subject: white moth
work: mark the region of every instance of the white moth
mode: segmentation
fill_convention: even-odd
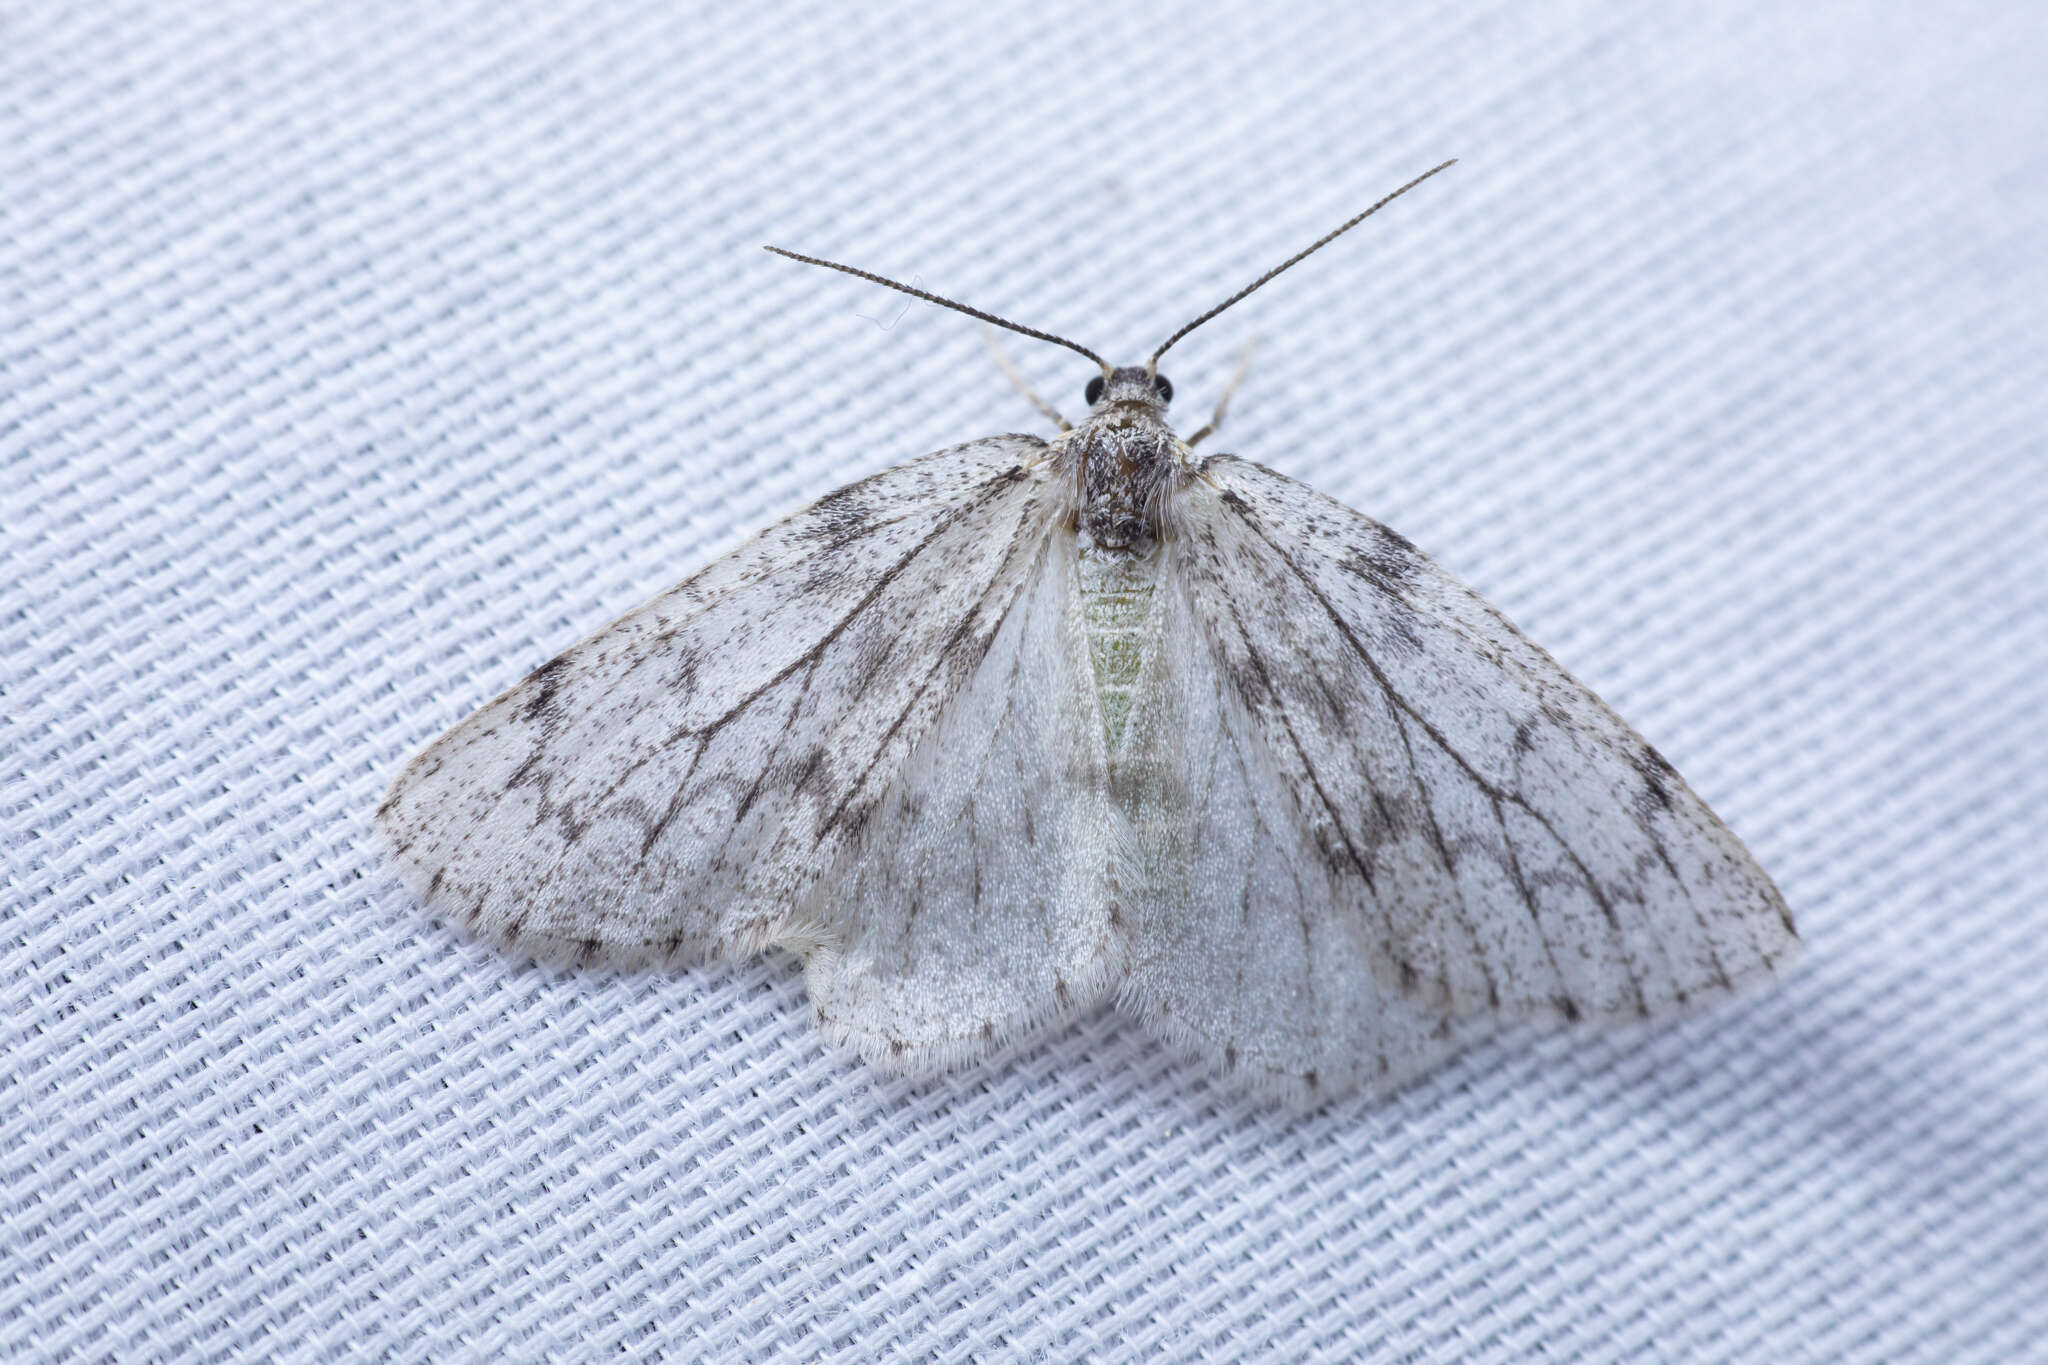
[[[1078,351],[1098,364],[1085,420],[1053,437],[998,435],[923,456],[831,493],[555,658],[425,748],[394,782],[376,821],[403,878],[435,909],[481,935],[544,958],[631,964],[727,959],[781,947],[800,955],[821,1031],[890,1073],[944,1071],[1104,1001],[1252,1088],[1304,1107],[1413,1076],[1493,1020],[1658,1020],[1772,975],[1798,946],[1786,904],[1744,847],[1642,738],[1493,609],[1390,529],[1267,468],[1226,455],[1196,457],[1168,426],[1160,353],[1279,269],[1173,335],[1144,366],[1112,368],[1087,349],[841,265],[835,267]],[[1278,269],[1314,251],[1394,197],[1390,195]]]

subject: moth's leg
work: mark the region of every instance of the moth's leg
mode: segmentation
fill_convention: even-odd
[[[1230,400],[1247,376],[1252,357],[1257,345],[1257,337],[1247,340],[1241,351],[1236,369],[1219,399],[1210,421],[1188,438],[1186,444],[1191,447],[1216,432],[1224,420]]]
[[[1020,393],[1042,414],[1048,418],[1063,432],[1070,431],[1072,426],[1047,402],[1035,392],[1014,365],[1000,339],[998,331],[992,327],[984,329],[984,339],[1005,376]]]

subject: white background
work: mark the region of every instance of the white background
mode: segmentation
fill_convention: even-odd
[[[1160,5],[685,11],[674,6],[264,3],[0,8],[0,1216],[0,1353],[27,1359],[595,1358],[621,1348],[694,1357],[1527,1359],[2020,1360],[2048,1334],[2048,119],[2048,22],[2038,4],[1533,4],[1196,10]],[[994,372],[972,322],[762,253],[771,241],[916,280],[1125,358],[1422,168],[1462,163],[1176,350],[1170,368],[1193,426],[1250,333],[1265,346],[1219,446],[1307,479],[1398,527],[1499,603],[1662,747],[1782,882],[1809,950],[1782,988],[1648,1034],[1506,1037],[1402,1094],[1298,1121],[1238,1098],[1107,1016],[936,1086],[889,1085],[820,1050],[790,962],[632,978],[537,969],[476,946],[422,912],[373,854],[367,815],[405,755],[556,650],[811,495],[932,446],[1043,424]],[[1089,368],[1066,352],[1020,342],[1022,364],[1069,411]]]

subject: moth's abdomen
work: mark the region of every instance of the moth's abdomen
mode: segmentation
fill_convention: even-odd
[[[1162,555],[1134,556],[1123,551],[1092,545],[1082,535],[1079,546],[1079,574],[1090,659],[1106,725],[1109,752],[1117,752],[1131,710],[1144,658],[1148,624]]]

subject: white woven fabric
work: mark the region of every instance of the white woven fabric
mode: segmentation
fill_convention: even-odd
[[[0,1357],[40,1360],[761,1358],[1988,1361],[2048,1358],[2048,303],[2048,23],[2033,4],[1432,5],[1191,11],[1177,6],[756,7],[695,16],[668,5],[250,3],[16,6],[0,17],[0,1037]],[[1219,445],[1302,477],[1395,525],[1499,603],[1661,746],[1779,877],[1810,948],[1782,989],[1646,1035],[1506,1038],[1398,1097],[1298,1120],[1239,1098],[1107,1016],[939,1086],[888,1085],[820,1050],[792,964],[630,978],[538,969],[482,949],[425,916],[373,854],[367,816],[402,758],[535,663],[811,494],[941,443],[1043,424],[1001,381],[969,321],[761,253],[770,241],[891,272],[1126,357],[1410,175],[1452,154],[1463,163],[1177,349],[1170,368],[1193,426],[1251,331],[1266,344]],[[1021,342],[1024,368],[1071,410],[1086,364]]]

